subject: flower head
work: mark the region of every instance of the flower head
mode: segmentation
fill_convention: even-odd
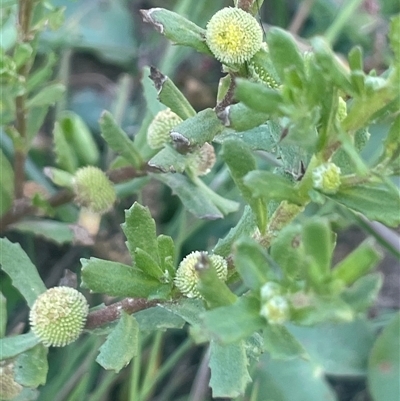
[[[74,177],[74,190],[76,197],[76,202],[80,205],[87,208],[92,212],[102,214],[110,210],[116,199],[115,191],[113,185],[101,169],[93,166],[86,166],[88,167],[83,167],[77,170]]]
[[[232,64],[242,64],[251,59],[260,48],[262,44],[262,31],[260,26],[256,19],[248,13],[238,8],[227,7],[222,9],[215,14],[208,23],[206,29],[206,42],[210,49],[217,59],[223,63]]]
[[[314,188],[318,189],[325,193],[329,194],[333,194],[337,192],[341,184],[341,169],[334,163],[330,162],[321,165],[314,169],[312,173],[313,183]]]
[[[147,131],[147,141],[150,148],[154,149],[158,149],[162,148],[165,144],[171,141],[170,135],[170,131],[176,126],[183,121],[179,116],[167,108],[157,113],[157,114],[153,120],[150,124]]]
[[[216,158],[214,148],[212,145],[206,142],[202,147],[196,150],[188,156],[188,165],[196,175],[201,176],[208,174],[210,172],[216,161]]]
[[[69,344],[75,341],[81,333],[85,324],[88,312],[88,304],[85,298],[81,293],[74,289],[69,287],[54,287],[41,294],[36,300],[30,312],[30,322],[33,333],[42,341],[45,346],[61,347]]]
[[[20,394],[23,388],[20,384],[15,381],[14,377],[13,364],[5,362],[0,362],[0,400],[13,400],[16,396]]]
[[[195,251],[185,257],[181,262],[177,270],[174,281],[176,286],[183,294],[189,298],[201,298],[201,295],[197,289],[197,284],[199,280],[199,277],[196,270],[196,264],[200,262],[202,257],[205,252]],[[227,263],[225,259],[218,255],[210,255],[209,259],[216,271],[219,278],[224,281],[227,279]]]
[[[287,300],[284,296],[278,295],[274,295],[265,302],[263,303],[261,308],[260,315],[267,319],[270,324],[283,324],[288,320],[289,316],[289,304]]]

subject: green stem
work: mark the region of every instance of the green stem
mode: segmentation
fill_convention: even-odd
[[[143,343],[144,342],[140,340],[138,350],[138,354],[133,358],[133,362],[131,366],[130,386],[129,393],[129,400],[127,401],[136,401],[138,400],[139,392],[139,381],[141,370],[141,354]]]
[[[329,44],[332,45],[334,44],[343,28],[353,15],[356,10],[364,0],[348,0],[344,2],[343,1],[343,5],[333,22],[330,26],[325,33],[325,37]]]

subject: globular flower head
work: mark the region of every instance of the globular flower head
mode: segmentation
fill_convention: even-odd
[[[174,282],[177,288],[188,298],[202,298],[197,288],[197,285],[199,278],[195,267],[197,263],[201,262],[202,256],[205,252],[195,251],[185,257],[181,262],[177,270]],[[225,259],[218,255],[210,255],[209,259],[216,271],[219,278],[224,281],[227,279],[227,263]]]
[[[313,183],[313,187],[320,190],[325,193],[329,194],[333,194],[337,192],[341,184],[341,170],[335,163],[329,162],[321,165],[314,169],[312,173]]]
[[[81,333],[85,324],[89,309],[88,304],[85,298],[81,293],[74,289],[69,287],[54,287],[41,294],[36,300],[30,312],[30,322],[32,331],[42,342],[46,346],[62,347],[75,341]]]
[[[15,381],[14,377],[13,364],[5,361],[6,362],[0,362],[0,399],[5,401],[14,399],[18,395],[19,395],[23,388],[20,384]]]
[[[94,213],[102,214],[105,213],[111,209],[116,199],[116,194],[113,185],[102,170],[93,166],[86,166],[77,170],[74,177],[74,190],[76,197],[76,202],[81,206],[85,207]]]
[[[214,148],[211,144],[205,143],[202,147],[196,150],[188,156],[188,164],[191,169],[196,175],[201,176],[208,174],[210,172],[216,161],[216,157],[215,153]]]
[[[153,120],[150,124],[147,131],[147,141],[150,148],[154,149],[158,149],[162,148],[165,144],[171,142],[170,131],[176,126],[183,121],[179,116],[167,108],[157,113],[157,114]]]
[[[214,56],[223,63],[230,64],[241,64],[250,60],[261,47],[262,43],[262,30],[256,19],[248,13],[238,8],[227,7],[222,9],[215,14],[208,23],[206,29],[206,42]]]
[[[278,295],[274,295],[265,302],[263,303],[261,308],[260,315],[264,317],[270,324],[282,324],[286,322],[289,318],[290,312],[289,304],[287,300],[284,296]]]
[[[339,121],[343,121],[347,116],[347,105],[345,101],[342,97],[339,97],[338,100],[338,104],[337,117]]]

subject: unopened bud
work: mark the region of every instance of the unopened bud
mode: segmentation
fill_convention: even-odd
[[[155,117],[148,127],[147,136],[147,141],[150,148],[154,149],[158,149],[162,148],[165,144],[171,142],[170,133],[172,129],[183,121],[179,116],[167,108],[157,113]]]
[[[332,163],[326,163],[321,165],[314,169],[312,173],[313,183],[313,187],[327,194],[333,194],[337,192],[341,184],[341,170],[336,164]]]

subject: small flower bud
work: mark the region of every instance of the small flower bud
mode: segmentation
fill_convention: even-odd
[[[199,278],[195,267],[197,263],[201,262],[201,259],[203,252],[195,251],[185,257],[181,262],[177,270],[174,282],[177,288],[188,298],[201,298],[201,295],[197,289],[197,285]],[[209,259],[216,271],[218,276],[221,280],[226,281],[227,277],[227,263],[225,259],[218,255],[210,255]]]
[[[80,206],[88,208],[93,213],[103,214],[111,209],[116,199],[115,189],[114,189],[113,185],[102,170],[93,166],[87,166],[77,170],[74,177],[74,190],[76,197],[76,201]]]
[[[336,164],[332,163],[326,163],[321,165],[314,169],[312,173],[313,183],[313,187],[320,190],[325,193],[329,194],[333,194],[337,192],[341,184],[341,170]]]
[[[63,347],[75,341],[81,333],[85,324],[88,313],[88,304],[85,298],[81,293],[74,289],[69,287],[55,287],[48,290],[37,298],[30,312],[30,322],[33,333],[40,339],[45,346]]]
[[[7,363],[3,365],[4,362],[0,362],[0,399],[6,401],[14,399],[15,397],[19,395],[23,388],[21,385],[14,380],[14,376],[13,367],[12,363]]]
[[[274,295],[269,300],[264,303],[261,308],[260,315],[267,319],[268,323],[273,324],[282,324],[286,322],[289,318],[289,304],[285,297],[278,295]]]
[[[196,175],[201,176],[208,174],[211,170],[215,163],[216,159],[214,148],[211,144],[206,143],[199,149],[194,151],[192,154],[188,155],[188,164],[191,169]]]
[[[242,64],[247,61],[249,61],[260,48],[262,43],[262,30],[256,19],[248,13],[239,8],[226,7],[217,12],[208,23],[206,29],[206,42],[212,52],[217,59],[223,63],[230,64]]]
[[[157,113],[157,114],[153,120],[150,124],[147,131],[147,141],[150,148],[154,149],[158,149],[162,148],[165,144],[171,142],[170,133],[172,129],[183,121],[179,116],[167,108]]]
[[[280,295],[281,293],[281,286],[277,283],[271,281],[269,282],[268,282],[262,286],[260,292],[262,301],[267,301],[276,295]]]

